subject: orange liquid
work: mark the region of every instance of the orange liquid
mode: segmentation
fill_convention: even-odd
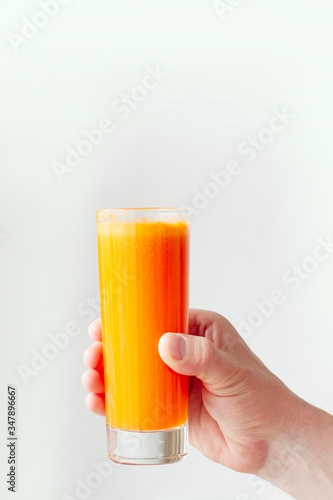
[[[103,333],[103,347],[106,401],[106,418],[108,426],[125,430],[142,430],[146,431],[168,429],[185,424],[188,418],[188,377],[178,374],[168,367],[161,359],[158,352],[158,341],[165,332],[187,333],[188,325],[189,237],[189,226],[184,222],[151,222],[143,220],[139,222],[97,223],[100,278],[101,306]]]

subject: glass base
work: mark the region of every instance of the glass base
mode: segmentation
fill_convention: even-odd
[[[107,426],[107,434],[108,454],[110,459],[115,462],[123,464],[136,465],[149,465],[168,464],[177,462],[185,458],[188,452],[188,423],[182,426],[170,429],[155,431],[131,431],[118,429]]]

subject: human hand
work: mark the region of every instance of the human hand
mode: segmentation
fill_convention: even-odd
[[[190,310],[189,334],[167,333],[162,336],[159,343],[159,352],[165,363],[177,372],[190,376],[189,405],[189,439],[191,444],[212,460],[240,472],[256,474],[271,481],[279,487],[303,500],[313,498],[313,492],[324,495],[332,487],[329,478],[324,490],[317,490],[318,486],[313,477],[328,465],[319,464],[317,430],[322,425],[325,430],[332,431],[332,419],[326,414],[306,403],[289,390],[253,353],[230,323],[218,313],[201,310]],[[84,361],[89,370],[83,374],[82,382],[85,389],[91,392],[86,399],[87,409],[100,415],[105,415],[101,329],[100,318],[90,325],[89,334],[95,342],[85,352]],[[309,465],[315,463],[317,468],[315,475]],[[311,438],[304,437],[304,433],[310,434]],[[299,457],[299,449],[303,455]]]
[[[190,310],[189,335],[170,333],[163,335],[159,344],[159,351],[162,358],[176,372],[191,376],[189,399],[189,442],[210,459],[238,471],[256,473],[264,464],[271,435],[277,432],[288,423],[290,408],[297,404],[297,399],[263,364],[251,351],[230,323],[217,313],[200,310]],[[89,410],[100,415],[105,415],[104,398],[103,362],[101,336],[101,323],[99,318],[89,326],[89,335],[95,341],[84,354],[84,361],[89,370],[83,374],[82,384],[90,393],[85,400]],[[184,358],[180,360],[173,357],[173,352],[176,356],[177,340],[179,349],[184,350]]]

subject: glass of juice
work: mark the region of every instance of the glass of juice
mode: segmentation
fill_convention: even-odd
[[[124,464],[160,464],[177,462],[187,455],[188,441],[188,376],[178,374],[166,365],[159,356],[158,345],[160,337],[167,332],[188,333],[189,289],[189,221],[185,211],[175,208],[132,208],[101,210],[97,212],[97,226],[103,350],[107,437],[109,459]]]

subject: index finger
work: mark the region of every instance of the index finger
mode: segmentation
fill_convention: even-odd
[[[224,316],[212,311],[197,309],[191,309],[189,315],[189,334],[195,336],[200,336],[205,337],[213,343],[218,349],[232,353],[238,353],[245,350],[248,351],[249,349],[242,338],[233,326]]]
[[[219,320],[224,319],[221,315],[215,312],[206,310],[198,309],[190,309],[189,314],[189,334],[197,336],[206,336],[206,332]]]
[[[90,323],[90,324],[88,328],[88,333],[91,339],[98,341],[101,341],[102,339],[102,329],[101,318],[99,318]]]

